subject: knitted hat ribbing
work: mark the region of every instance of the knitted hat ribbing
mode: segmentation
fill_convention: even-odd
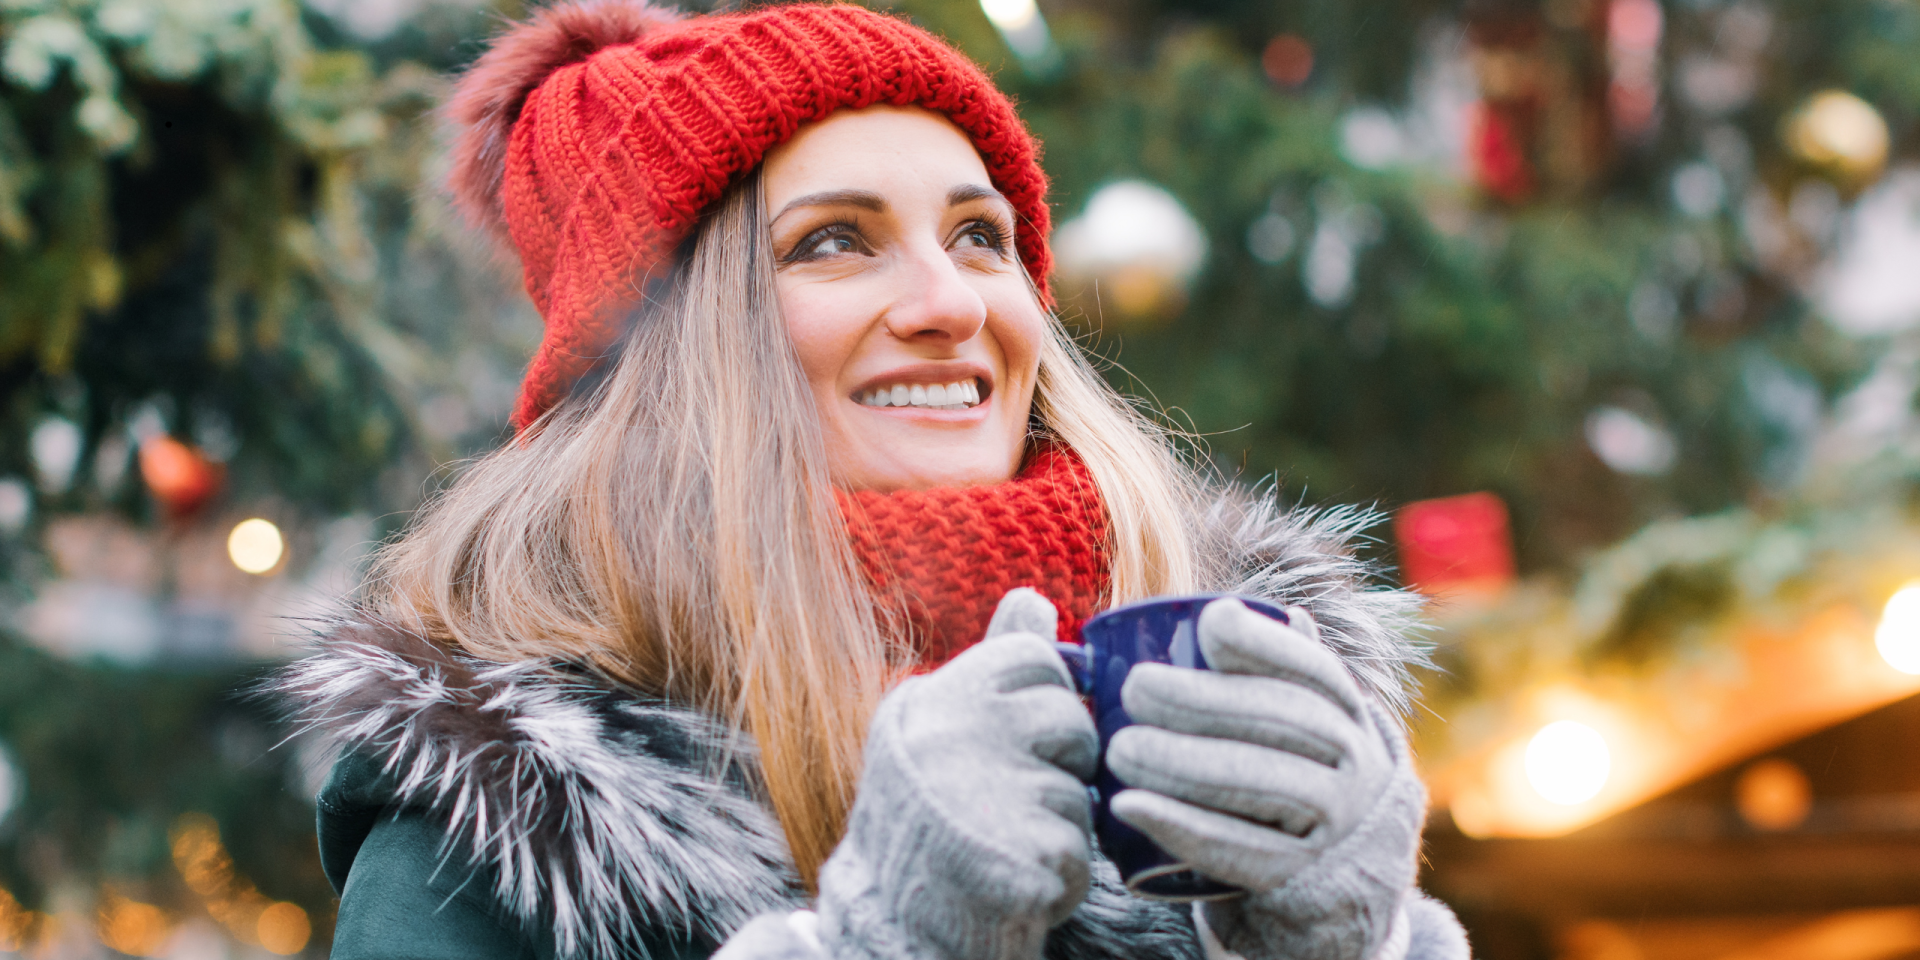
[[[614,343],[639,280],[670,257],[708,205],[798,128],[838,110],[879,104],[916,105],[945,114],[973,141],[995,186],[1015,207],[1017,252],[1045,300],[1051,260],[1046,241],[1050,222],[1037,146],[1007,100],[975,65],[943,42],[901,20],[851,5],[797,5],[693,18],[637,0],[577,0],[548,8],[502,35],[458,82],[447,112],[460,129],[449,182],[457,204],[471,219],[512,244],[520,259],[527,291],[546,322],[546,333],[525,377],[512,422],[523,428],[559,401]]]

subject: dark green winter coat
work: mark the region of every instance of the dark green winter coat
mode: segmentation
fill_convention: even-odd
[[[556,960],[556,944],[550,927],[514,916],[493,893],[499,872],[478,866],[465,849],[447,844],[447,824],[427,806],[406,806],[375,759],[355,753],[338,762],[317,801],[321,863],[341,900],[331,958],[346,960]],[[693,960],[709,956],[716,947],[711,938],[652,929],[638,931],[639,947],[656,960]]]

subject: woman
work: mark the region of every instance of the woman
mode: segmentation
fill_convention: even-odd
[[[548,332],[523,386],[515,440],[470,466],[379,558],[358,609],[280,682],[304,720],[343,748],[319,805],[322,859],[341,896],[335,957],[1188,958],[1225,947],[1250,958],[1465,957],[1465,940],[1445,909],[1411,889],[1424,798],[1398,726],[1414,649],[1402,639],[1413,601],[1367,588],[1346,546],[1359,517],[1296,515],[1205,483],[1091,370],[1047,310],[1048,216],[1035,146],[1004,97],[962,56],[909,24],[852,6],[800,5],[689,19],[630,0],[556,5],[500,37],[456,89],[455,197],[516,253]],[[1113,809],[1203,872],[1248,887],[1247,896],[1194,909],[1131,897],[1090,844],[1085,788],[1098,744],[1049,642],[1107,604],[1204,588],[1295,604],[1291,629],[1225,601],[1209,608],[1200,633],[1218,673],[1139,669],[1126,690],[1139,725],[1112,741],[1107,760],[1131,786]]]

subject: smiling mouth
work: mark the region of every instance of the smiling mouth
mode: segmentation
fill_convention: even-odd
[[[878,387],[855,395],[853,399],[862,405],[872,407],[911,407],[939,410],[967,410],[982,403],[983,395],[977,380],[967,379],[946,384],[896,384]]]

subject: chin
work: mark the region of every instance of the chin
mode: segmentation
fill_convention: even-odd
[[[998,449],[999,443],[983,450],[972,444],[955,445],[949,437],[925,444],[903,443],[889,450],[865,449],[855,468],[844,473],[843,483],[850,489],[886,492],[957,486],[969,486],[999,483],[1010,479],[1018,466],[1019,456]]]

